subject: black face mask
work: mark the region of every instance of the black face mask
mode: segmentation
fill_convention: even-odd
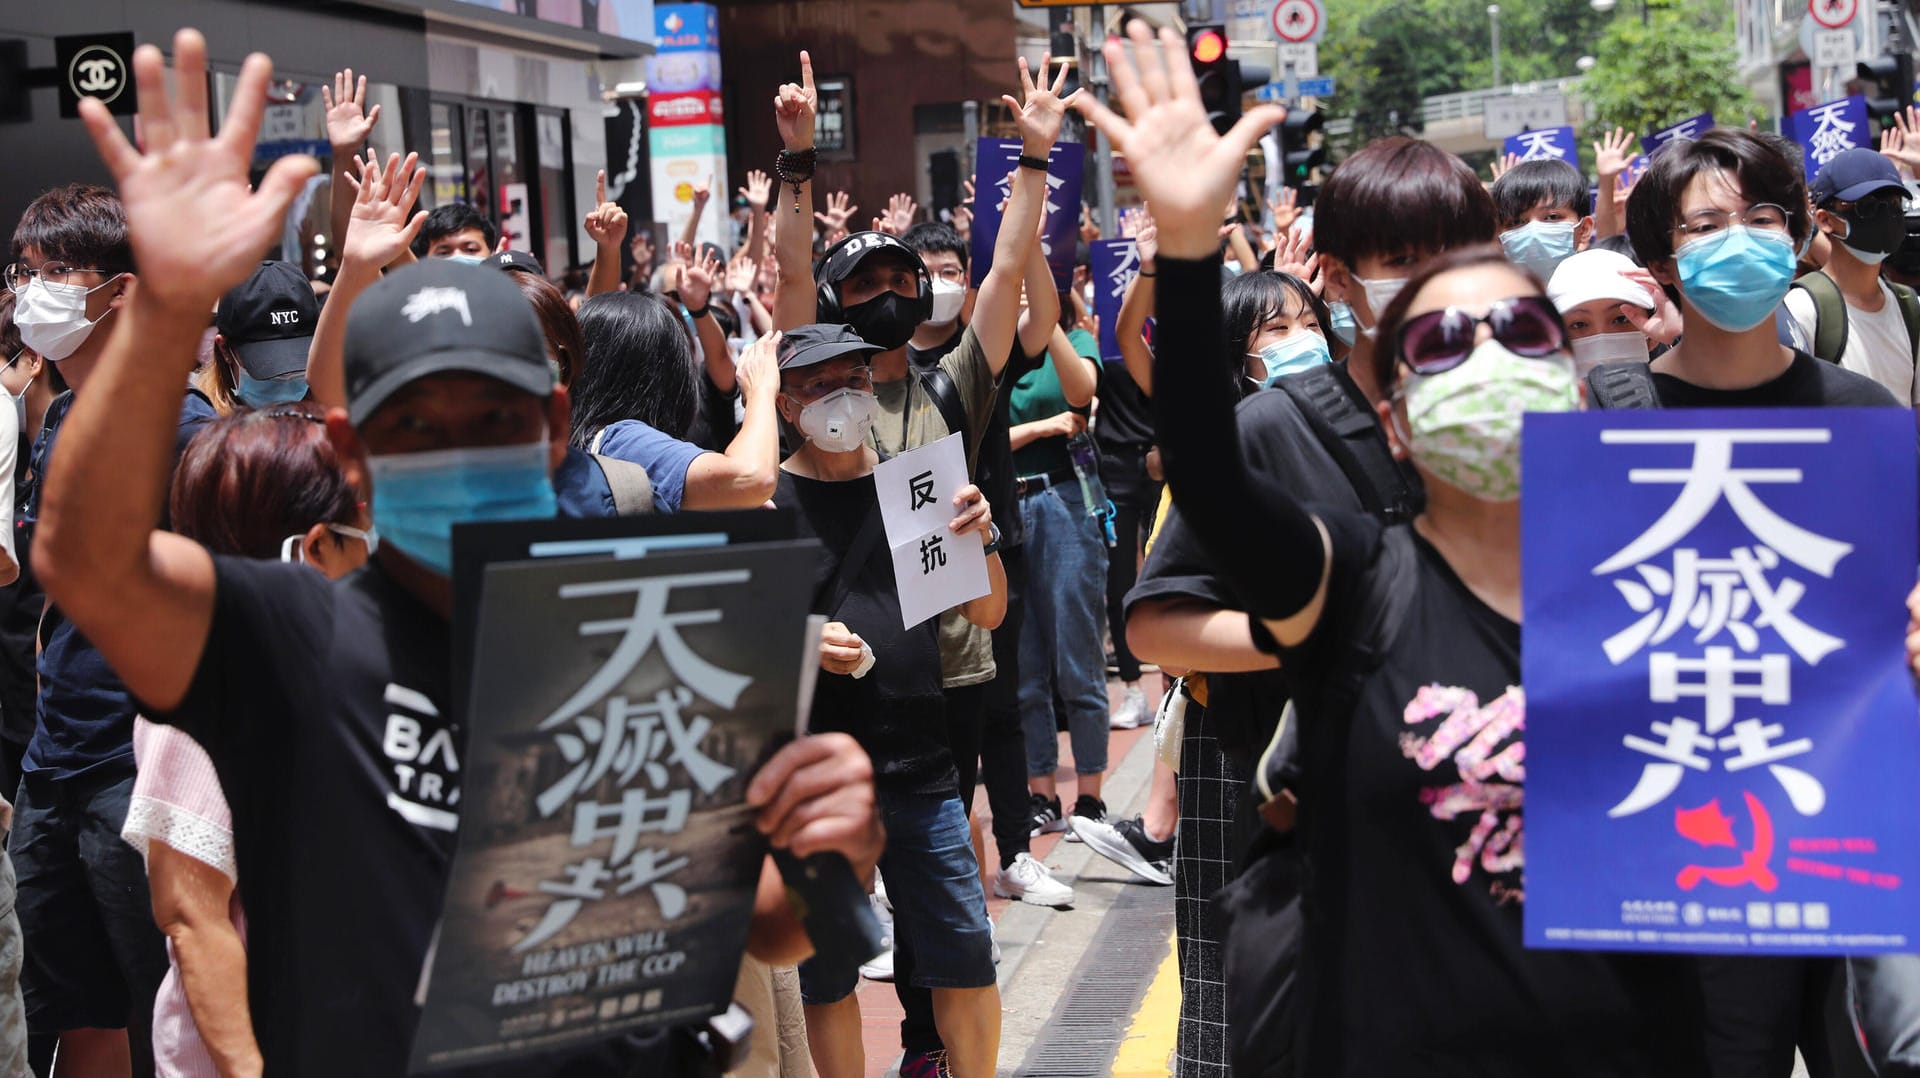
[[[926,318],[928,304],[915,297],[906,297],[890,289],[873,298],[847,309],[845,313],[847,324],[866,342],[888,351],[902,347],[910,341],[918,326]]]
[[[1862,202],[1847,212],[1835,214],[1847,222],[1848,232],[1840,241],[1853,250],[1869,254],[1890,254],[1900,249],[1906,237],[1906,225],[1904,212],[1898,204]]]

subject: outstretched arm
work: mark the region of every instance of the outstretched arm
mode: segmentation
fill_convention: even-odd
[[[337,245],[345,234],[353,202],[350,182],[353,162],[367,142],[380,114],[381,108],[377,103],[371,110],[364,110],[367,80],[363,74],[356,79],[352,68],[336,73],[332,88],[322,85],[322,95],[333,164],[332,181],[329,188],[330,210],[330,241]]]
[[[801,84],[783,84],[775,100],[776,120],[786,155],[804,155],[810,160],[797,183],[781,183],[774,189],[773,200],[779,224],[775,231],[775,251],[778,276],[773,313],[775,330],[785,331],[815,322],[817,308],[811,262],[811,251],[813,203],[811,154],[814,148],[814,132],[817,95],[809,52],[800,53]]]
[[[356,195],[341,245],[341,265],[309,346],[308,377],[313,399],[324,406],[343,408],[347,406],[343,365],[345,330],[350,309],[357,296],[380,279],[382,268],[408,250],[424,224],[427,213],[412,211],[427,173],[415,154],[390,156],[384,171],[371,151],[361,169],[362,179],[347,178]]]
[[[619,204],[606,199],[606,170],[600,169],[596,178],[596,208],[585,217],[584,226],[595,246],[596,253],[586,288],[586,295],[590,297],[618,289],[621,265],[621,248],[629,228],[629,216]]]

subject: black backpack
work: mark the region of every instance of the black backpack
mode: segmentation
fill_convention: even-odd
[[[1649,364],[1645,362],[1625,362],[1599,365],[1590,371],[1586,379],[1589,403],[1592,408],[1610,410],[1657,409],[1661,406]]]
[[[1328,363],[1277,379],[1271,387],[1285,393],[1296,405],[1321,444],[1336,461],[1370,515],[1390,524],[1407,522],[1417,512],[1420,502],[1415,479],[1394,457],[1364,396],[1343,369]]]

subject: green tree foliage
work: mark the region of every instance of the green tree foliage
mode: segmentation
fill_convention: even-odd
[[[1723,124],[1742,123],[1758,109],[1738,77],[1731,7],[1715,0],[1647,0],[1645,22],[1631,8],[1635,0],[1623,0],[1621,12],[1608,26],[1594,54],[1598,63],[1583,82],[1590,132],[1619,126],[1642,133],[1709,111]]]

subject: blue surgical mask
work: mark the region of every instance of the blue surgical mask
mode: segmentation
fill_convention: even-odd
[[[372,514],[382,540],[424,567],[443,576],[452,575],[451,530],[456,523],[553,518],[558,510],[549,470],[549,444],[544,440],[520,445],[372,456],[368,461],[373,483]]]
[[[1344,302],[1334,302],[1329,304],[1330,316],[1330,327],[1334,336],[1349,346],[1353,345],[1357,334],[1357,324],[1351,306]]]
[[[1572,222],[1539,222],[1535,221],[1502,233],[1500,239],[1509,260],[1531,271],[1543,281],[1549,280],[1560,263],[1576,252],[1576,225]]]
[[[301,400],[307,396],[309,385],[304,375],[272,379],[255,379],[242,370],[237,373],[236,394],[243,403],[256,410]]]
[[[1267,346],[1255,354],[1263,362],[1266,374],[1262,384],[1270,387],[1280,377],[1330,363],[1331,357],[1325,338],[1319,334],[1308,330],[1299,330]]]
[[[1730,225],[1723,236],[1706,236],[1686,242],[1676,252],[1679,287],[1684,298],[1710,323],[1727,332],[1745,332],[1763,323],[1772,316],[1792,284],[1795,262],[1792,238],[1787,233]]]
[[[447,261],[471,265],[479,265],[486,261],[485,257],[466,254],[453,254],[445,257]]]

